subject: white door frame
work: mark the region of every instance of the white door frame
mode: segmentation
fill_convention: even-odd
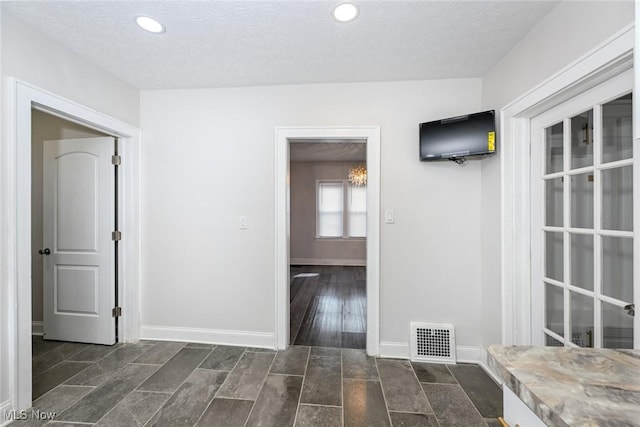
[[[501,275],[502,293],[502,339],[504,344],[531,345],[532,332],[531,311],[530,213],[530,119],[535,116],[612,77],[633,67],[634,25],[631,24],[553,76],[502,109],[500,117],[500,134],[502,139],[501,170],[501,183],[502,249],[501,253],[502,269]],[[635,239],[634,253],[640,253],[639,239]],[[635,329],[636,343],[640,338],[640,330]],[[634,111],[634,120],[637,121],[638,112]]]
[[[139,195],[140,171],[140,130],[121,121],[16,79],[8,77],[6,86],[8,127],[5,134],[5,149],[1,167],[6,170],[7,181],[2,187],[2,224],[9,224],[0,251],[6,258],[7,271],[2,271],[2,278],[8,281],[8,355],[10,392],[13,409],[18,410],[29,409],[32,405],[31,336],[32,331],[31,294],[31,120],[32,107],[65,119],[121,138],[120,150],[123,160],[120,170],[119,187],[120,227],[123,233],[119,258],[119,292],[123,315],[118,321],[119,339],[125,342],[137,341],[139,334],[139,309],[138,292],[140,280],[139,262],[140,258]]]
[[[379,356],[379,310],[380,243],[380,126],[345,127],[277,127],[275,132],[276,162],[275,166],[276,212],[275,281],[276,285],[275,294],[275,314],[276,348],[285,349],[289,343],[289,298],[290,226],[289,198],[290,184],[289,180],[290,172],[289,152],[291,139],[297,142],[311,142],[319,140],[326,142],[366,142],[367,162],[367,199],[366,280],[367,314],[366,350],[369,355]]]

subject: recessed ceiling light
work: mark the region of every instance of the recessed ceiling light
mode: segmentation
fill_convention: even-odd
[[[342,3],[335,7],[333,14],[336,20],[340,22],[349,22],[355,19],[358,15],[359,11],[356,5],[349,3]]]
[[[164,33],[165,29],[164,25],[152,18],[145,16],[139,16],[135,18],[135,21],[139,27],[149,32],[157,34]]]

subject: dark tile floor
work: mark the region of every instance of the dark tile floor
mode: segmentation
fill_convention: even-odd
[[[55,413],[53,420],[20,420],[11,425],[126,426],[352,426],[498,426],[496,418],[502,415],[501,390],[477,365],[433,365],[400,360],[367,357],[363,350],[296,346],[278,352],[261,349],[183,343],[143,341],[137,344],[120,344],[112,347],[48,341],[33,337],[34,407],[44,416]]]

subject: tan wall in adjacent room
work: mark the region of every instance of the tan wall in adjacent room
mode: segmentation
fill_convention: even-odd
[[[334,265],[366,265],[366,239],[345,239],[341,238],[329,239],[316,239],[316,184],[317,180],[346,179],[350,168],[362,163],[344,162],[292,162],[290,169],[291,188],[290,203],[291,230],[290,251],[291,264]]]

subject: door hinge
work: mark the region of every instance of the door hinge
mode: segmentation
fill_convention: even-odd
[[[112,155],[112,164],[117,166],[121,165],[121,156],[119,155]]]
[[[120,307],[114,307],[112,310],[112,317],[121,317],[122,315],[122,308]]]
[[[120,241],[122,237],[122,233],[119,231],[113,231],[112,234],[112,240],[115,241]]]

